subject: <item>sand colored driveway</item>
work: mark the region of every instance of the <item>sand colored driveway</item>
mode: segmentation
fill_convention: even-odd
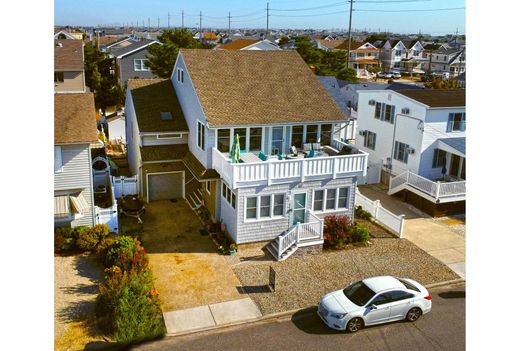
[[[155,286],[159,293],[163,312],[189,308],[197,306],[211,304],[243,298],[237,289],[240,283],[224,257],[218,254],[215,245],[207,235],[201,235],[202,223],[184,200],[180,199],[176,202],[166,201],[158,201],[147,204],[146,213],[143,217],[143,232],[140,236],[142,242],[149,255],[150,264],[155,280]]]

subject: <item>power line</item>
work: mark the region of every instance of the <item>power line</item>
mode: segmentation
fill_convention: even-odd
[[[285,9],[270,9],[273,11],[304,11],[320,9],[326,8],[335,7],[339,6],[344,5],[348,2],[346,1],[342,1],[342,2],[331,4],[313,7],[305,8]]]
[[[450,8],[430,9],[417,9],[397,10],[378,10],[360,9],[356,9],[353,11],[372,12],[419,12],[440,11],[461,10],[465,9],[465,7],[459,7],[457,8]]]

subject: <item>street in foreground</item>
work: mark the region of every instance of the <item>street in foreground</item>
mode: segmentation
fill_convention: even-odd
[[[162,350],[167,349],[190,350],[312,350],[336,350],[340,349],[375,350],[465,350],[465,284],[429,289],[432,300],[432,311],[414,323],[398,322],[369,327],[353,335],[327,328],[316,314],[316,308],[299,311],[294,315],[272,320],[189,335],[169,338],[135,347],[134,350]]]

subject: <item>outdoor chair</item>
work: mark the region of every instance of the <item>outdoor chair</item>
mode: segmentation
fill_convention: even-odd
[[[262,161],[267,161],[267,156],[262,152],[260,152],[258,156]]]

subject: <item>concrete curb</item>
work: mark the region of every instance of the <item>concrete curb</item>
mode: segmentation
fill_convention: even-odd
[[[315,305],[309,306],[287,311],[279,312],[261,316],[263,317],[230,323],[218,325],[206,328],[202,328],[178,333],[174,333],[166,334],[166,337],[171,337],[182,336],[199,333],[200,332],[210,331],[219,329],[223,329],[248,323],[256,323],[287,316],[289,315],[293,315],[298,312],[307,309],[317,306],[317,304]],[[434,288],[456,284],[464,283],[465,279],[462,278],[430,284],[424,287],[428,289]],[[302,314],[296,318],[299,319],[305,317],[314,313],[314,311],[309,311]]]

